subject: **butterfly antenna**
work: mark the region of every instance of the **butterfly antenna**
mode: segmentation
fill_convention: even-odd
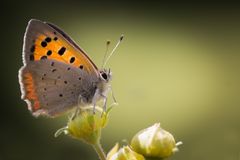
[[[106,57],[109,49],[110,44],[110,40],[107,40],[106,45],[106,49],[102,63],[102,68],[103,68]]]
[[[115,46],[112,51],[104,62],[103,65],[104,68],[110,58],[113,54],[123,39],[124,35],[122,34],[119,39],[119,40]]]

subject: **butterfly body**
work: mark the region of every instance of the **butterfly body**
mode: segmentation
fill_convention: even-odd
[[[29,110],[36,116],[43,115],[54,117],[63,113],[77,106],[94,105],[101,99],[106,100],[107,94],[110,87],[111,72],[106,70],[99,70],[96,66],[81,48],[59,28],[51,24],[37,20],[30,20],[24,37],[23,56],[23,60],[24,66],[19,71],[19,80],[23,99],[27,102]]]

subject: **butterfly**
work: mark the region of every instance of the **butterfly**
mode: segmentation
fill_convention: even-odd
[[[104,108],[106,108],[107,95],[110,89],[110,84],[112,73],[110,70],[102,69],[99,70],[83,49],[82,49],[65,33],[58,27],[50,23],[39,21],[41,20],[31,19],[28,24],[24,37],[23,51],[22,55],[24,65],[19,69],[19,81],[23,100],[27,101],[28,108],[34,116],[44,115],[52,117],[56,117],[77,106],[91,105],[95,106],[98,101],[102,99],[104,100]]]

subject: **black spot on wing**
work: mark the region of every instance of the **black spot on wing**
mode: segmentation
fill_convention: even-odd
[[[75,61],[75,57],[71,57],[70,62],[71,63],[73,63]]]
[[[51,42],[51,38],[49,37],[48,37],[44,40],[47,42]]]
[[[30,61],[34,61],[34,55],[32,53],[29,58],[30,58]]]
[[[47,54],[49,57],[52,53],[52,51],[50,50],[49,51],[48,49]]]
[[[30,50],[33,54],[35,50],[35,45],[33,45]]]
[[[47,42],[46,41],[42,41],[41,44],[42,47],[46,47],[47,46]]]
[[[63,46],[58,52],[59,55],[63,55],[66,50],[65,46],[64,48]]]

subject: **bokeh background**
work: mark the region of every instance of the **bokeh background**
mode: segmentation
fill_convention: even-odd
[[[62,160],[71,159],[86,160],[97,159],[97,156],[90,146],[65,136],[54,138],[54,131],[66,125],[67,115],[54,119],[32,117],[27,108],[25,102],[21,100],[18,79],[18,70],[22,65],[22,57],[21,59],[23,37],[27,23],[31,18],[51,22],[59,26],[73,38],[89,55],[98,66],[100,65],[104,54],[106,40],[112,40],[111,49],[123,32],[126,37],[108,64],[113,72],[112,86],[119,105],[112,110],[108,126],[104,129],[101,141],[103,146],[107,152],[117,141],[125,145],[124,139],[129,141],[136,132],[157,122],[161,123],[162,127],[171,132],[175,137],[177,141],[183,141],[180,151],[169,159],[183,160],[189,159],[200,160],[206,159],[227,160],[240,160],[240,42],[240,13],[238,5],[220,4],[202,4],[192,5],[186,4],[176,5],[153,2],[93,1],[24,1],[10,1],[2,3],[1,17],[1,105],[0,160],[14,159],[19,160],[27,159],[44,160]]]

